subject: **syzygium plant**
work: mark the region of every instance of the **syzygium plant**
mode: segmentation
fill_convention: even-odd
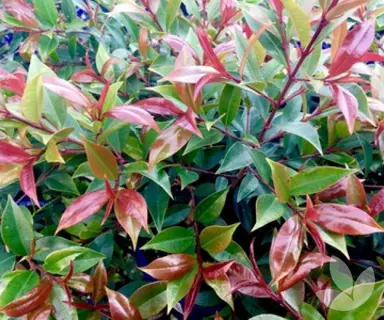
[[[197,0],[1,0],[0,5],[0,181],[1,187],[0,318],[76,320],[89,319],[247,319],[377,319],[383,314],[384,239],[380,214],[384,209],[383,168],[384,146],[384,57],[383,52],[384,4],[382,0]],[[377,278],[368,301],[349,308],[343,300],[332,295],[340,281],[331,278],[328,266],[336,256],[344,260],[355,276],[371,265]]]

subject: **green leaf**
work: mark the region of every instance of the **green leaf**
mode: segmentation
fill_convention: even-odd
[[[27,82],[21,102],[20,106],[22,111],[25,118],[34,122],[39,122],[41,118],[42,113],[43,99],[43,89],[41,75],[38,75],[32,79],[27,81]]]
[[[335,248],[344,254],[347,259],[349,259],[349,256],[345,237],[344,235],[331,232],[332,231],[325,230],[320,227],[316,225],[317,230],[318,230],[323,241],[329,245]]]
[[[199,174],[195,172],[191,171],[188,170],[182,167],[176,167],[176,170],[180,178],[181,182],[181,190],[182,190],[187,186],[191,184],[199,179]]]
[[[67,296],[65,292],[59,284],[55,283],[54,282],[53,288],[50,295],[49,300],[54,307],[55,309],[55,319],[58,320],[77,320],[78,316],[76,308],[64,302],[68,300]]]
[[[35,247],[36,252],[33,258],[38,261],[44,261],[47,256],[51,253],[58,250],[66,248],[78,246],[78,244],[74,242],[67,240],[67,239],[56,236],[47,236],[49,237],[45,237],[38,239],[37,239]]]
[[[219,217],[221,212],[224,207],[229,189],[227,188],[213,194],[206,198],[197,205],[195,209],[195,217],[200,223],[207,224]]]
[[[55,0],[34,0],[34,9],[39,19],[44,23],[51,26],[55,26],[57,24],[58,16],[58,12],[56,7]]]
[[[258,81],[262,80],[260,73],[259,62],[254,48],[252,48],[247,56],[244,70],[245,80],[249,82]],[[247,39],[243,35],[243,33],[236,30],[235,37],[236,52],[238,57],[239,63],[241,63],[246,52],[250,44]]]
[[[167,282],[166,297],[167,295],[167,309],[169,314],[172,309],[181,299],[185,297],[191,288],[193,284],[196,275],[198,271],[198,267],[196,265],[194,268],[182,277],[178,279],[172,280]]]
[[[273,314],[262,314],[264,315],[260,315],[255,317],[250,318],[249,320],[286,320],[286,318],[283,318],[279,316],[277,316]]]
[[[265,194],[258,197],[256,204],[256,224],[252,230],[252,232],[266,225],[267,224],[276,220],[283,216],[284,212],[284,207],[276,197],[272,194]]]
[[[231,241],[227,248],[226,247],[223,251],[216,253],[210,253],[211,256],[215,259],[220,262],[222,262],[234,259],[237,262],[251,268],[251,263],[247,255],[243,249],[239,244],[234,241]]]
[[[366,283],[355,286],[344,291],[337,296],[331,303],[327,317],[330,320],[344,320],[361,319],[372,320],[379,305],[384,291],[384,281],[373,283]]]
[[[145,197],[147,204],[149,210],[156,228],[160,232],[162,228],[169,202],[169,196],[158,184],[154,183],[150,183],[147,187],[145,191]]]
[[[69,23],[76,19],[77,15],[76,14],[76,8],[74,4],[73,0],[62,0],[62,2],[61,6],[66,19]]]
[[[74,267],[74,272],[83,272],[89,269],[95,265],[106,256],[90,249],[83,247],[72,247],[58,250],[51,253],[45,258],[44,265],[45,270],[51,273],[64,275],[68,272],[68,268],[72,260]]]
[[[181,0],[169,0],[168,3],[165,15],[166,29],[169,30],[172,24],[176,18],[181,4]]]
[[[267,160],[267,158],[265,154],[261,151],[256,149],[250,149],[249,147],[248,151],[252,160],[253,163],[256,168],[257,171],[263,180],[268,183],[272,182],[272,173],[271,168]]]
[[[39,53],[43,61],[47,60],[48,57],[55,51],[59,44],[59,40],[54,36],[50,36],[44,35],[40,37],[39,42]]]
[[[51,175],[45,180],[45,184],[49,189],[60,192],[67,193],[71,193],[79,196],[79,192],[73,180],[70,175],[64,172],[58,172]]]
[[[193,229],[189,228],[188,229],[183,227],[175,226],[162,231],[144,245],[140,250],[146,250],[150,249],[163,251],[169,253],[182,253],[195,245],[195,240],[194,233]]]
[[[302,313],[303,320],[324,320],[324,317],[320,314],[318,310],[316,309],[311,305],[307,303],[303,302],[301,306],[301,315]]]
[[[242,181],[239,188],[237,196],[237,202],[239,202],[246,198],[260,186],[259,180],[251,174],[247,174]]]
[[[203,229],[200,235],[200,239],[201,247],[206,251],[211,254],[217,253],[222,251],[226,249],[232,241],[232,237],[235,231],[240,224],[241,223],[237,223],[232,225],[226,226],[210,226]]]
[[[124,173],[128,174],[135,173],[139,173],[144,176],[151,180],[157,184],[173,199],[169,177],[164,169],[159,169],[159,166],[156,166],[150,170],[148,170],[148,164],[143,161],[136,161],[138,162],[131,163],[125,166]]]
[[[135,291],[130,298],[130,301],[139,308],[140,313],[143,319],[147,319],[159,313],[167,304],[167,298],[166,289],[167,285],[166,282],[155,282],[144,286]]]
[[[11,270],[13,267],[15,263],[16,259],[14,255],[10,253],[5,252],[1,252],[0,255],[0,277],[5,273]]]
[[[104,65],[110,58],[110,56],[105,47],[102,43],[100,43],[98,49],[96,56],[96,66],[99,73],[101,73],[102,70]]]
[[[1,289],[0,298],[0,308],[17,299],[22,297],[29,291],[35,287],[39,284],[39,277],[37,273],[33,271],[18,270],[8,273],[0,279],[0,291]]]
[[[281,0],[285,7],[295,29],[303,48],[309,44],[311,37],[311,28],[310,19],[308,15],[302,10],[298,4],[296,4],[294,0]]]
[[[43,87],[43,113],[46,118],[53,124],[58,128],[62,128],[66,120],[67,114],[67,108],[65,100],[51,91]]]
[[[213,145],[218,143],[223,139],[224,135],[216,130],[213,129],[209,131],[205,128],[200,128],[203,138],[201,138],[195,135],[193,135],[191,139],[188,143],[184,152],[183,155],[186,155],[190,153],[195,150],[200,149],[206,146]]]
[[[277,126],[279,130],[287,132],[298,136],[306,140],[311,144],[318,150],[321,155],[323,154],[317,130],[309,123],[297,122],[290,122],[283,125]]]
[[[290,190],[290,175],[288,167],[285,166],[273,161],[269,159],[267,159],[272,171],[272,177],[276,194],[276,195],[282,204],[288,202],[289,198]]]
[[[311,168],[304,170],[292,177],[291,184],[290,194],[296,196],[316,193],[323,190],[332,185],[342,178],[350,174],[355,172],[355,170],[345,169],[335,167],[324,166],[320,167]]]
[[[7,203],[2,216],[1,230],[2,238],[4,243],[14,254],[22,256],[27,256],[30,252],[31,242],[34,238],[33,226],[31,222],[32,218],[28,210],[23,210],[15,203],[9,194]]]
[[[89,165],[95,176],[103,180],[105,175],[110,180],[115,180],[117,177],[117,173],[118,169],[117,162],[115,157],[111,151],[105,147],[94,143],[84,138],[83,141]]]
[[[247,166],[252,163],[252,159],[249,153],[249,147],[241,142],[235,142],[229,149],[226,153],[223,161],[220,167],[217,172],[218,174],[239,169]]]
[[[235,86],[229,85],[225,85],[220,97],[219,106],[219,115],[223,116],[222,120],[225,126],[229,126],[230,124],[235,118],[238,112],[242,96],[241,88]]]
[[[123,82],[120,81],[112,84],[109,89],[102,109],[103,113],[108,111],[109,110],[114,106],[115,106],[117,101],[118,101],[118,92],[120,89],[123,83]]]

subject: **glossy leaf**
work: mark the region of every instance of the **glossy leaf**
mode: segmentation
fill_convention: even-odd
[[[187,229],[182,227],[175,226],[164,230],[159,233],[142,247],[141,246],[141,250],[146,250],[150,249],[163,251],[169,253],[183,253],[188,249],[194,246],[195,242],[194,233],[191,228]]]
[[[174,255],[169,255],[162,258],[159,258],[150,263],[149,265],[139,269],[142,271],[150,275],[159,280],[172,280],[177,279],[183,276],[191,270],[194,266],[195,260],[192,256],[185,254],[172,254]]]
[[[220,191],[213,194],[206,198],[202,201],[196,206],[194,214],[196,219],[200,222],[204,224],[208,224],[214,220],[219,216],[221,212],[224,207],[228,191],[228,189],[224,189]]]
[[[344,177],[354,172],[354,170],[346,169],[339,168],[335,167],[322,166],[322,167],[309,168],[299,173],[292,177],[291,182],[291,186],[290,195],[299,195],[312,194],[323,190],[335,184],[339,180]]]
[[[161,132],[157,124],[151,115],[146,111],[141,108],[135,106],[127,105],[123,105],[112,108],[104,114],[104,116],[116,119],[135,124],[140,125],[147,126],[159,132]]]
[[[136,102],[134,105],[151,113],[162,115],[179,115],[183,114],[183,110],[182,110],[170,100],[164,98],[160,98],[154,97],[146,99]]]
[[[37,308],[42,304],[43,304],[48,297],[52,289],[52,281],[43,279],[38,286],[34,288],[22,297],[8,304],[4,307],[0,309],[0,311],[8,316],[13,317],[20,317]]]
[[[67,207],[60,220],[60,222],[56,231],[56,235],[60,231],[69,227],[77,224],[83,221],[94,214],[102,208],[106,204],[110,197],[106,190],[100,190],[84,194],[72,202],[74,203]]]
[[[39,24],[33,12],[33,8],[24,0],[4,0],[3,3],[5,11],[13,16],[18,20],[24,25],[28,27],[35,28],[39,27]]]
[[[374,219],[365,212],[353,206],[348,206],[337,204],[320,204],[313,207],[315,208],[316,214],[315,222],[326,229],[337,233],[351,235],[358,235],[369,234],[377,232],[383,232],[384,230],[376,223]]]
[[[33,168],[33,161],[31,161],[26,164],[23,167],[20,172],[20,186],[23,192],[34,202],[36,206],[40,207],[40,203],[39,203],[36,189],[36,185]]]
[[[88,162],[91,169],[95,176],[100,179],[104,179],[105,175],[108,179],[112,180],[116,179],[117,175],[117,162],[115,157],[111,151],[107,148],[103,146],[94,143],[86,139],[83,139],[85,149],[87,156]]]
[[[161,133],[157,138],[152,146],[151,151],[149,157],[149,163],[150,167],[161,161],[170,157],[182,148],[190,139],[192,135],[190,131],[176,125],[172,125]]]
[[[34,234],[32,224],[32,218],[28,210],[24,210],[15,203],[13,199],[9,196],[6,206],[2,215],[1,228],[1,233],[3,241],[7,246],[14,254],[24,256],[30,254],[31,242],[34,238]]]
[[[110,307],[111,314],[113,319],[120,320],[130,319],[135,320],[139,320],[143,319],[141,316],[139,311],[135,305],[130,301],[122,294],[116,291],[106,288],[106,292],[107,294]]]
[[[101,261],[100,261],[96,268],[93,276],[92,279],[93,284],[92,297],[94,304],[97,304],[104,296],[106,292],[105,291],[105,287],[107,286],[108,280],[108,275],[105,267],[103,262]]]
[[[347,185],[346,199],[348,205],[354,205],[361,209],[365,209],[366,205],[366,193],[363,185],[359,179],[354,175],[353,174],[348,176]]]
[[[187,83],[196,83],[203,77],[209,74],[209,75],[214,74],[220,74],[214,68],[207,66],[186,66],[177,69],[171,72],[165,77],[161,80],[164,81],[169,81]]]
[[[303,239],[304,235],[302,226],[298,216],[294,216],[287,220],[280,229],[276,237],[273,241],[270,253],[270,267],[274,283],[278,282],[292,272],[295,268],[299,260],[303,244]]]
[[[374,217],[384,210],[384,189],[382,189],[372,197],[369,203],[370,213],[371,216]]]
[[[258,197],[256,204],[256,224],[253,228],[252,231],[259,229],[267,224],[276,220],[283,216],[284,212],[284,207],[274,195],[270,194],[265,194]]]
[[[211,226],[207,227],[200,232],[200,237],[201,247],[205,250],[211,254],[217,253],[224,250],[229,245],[232,240],[233,235],[239,225],[239,223],[227,226]]]
[[[242,96],[241,95],[241,89],[237,87],[229,85],[226,85],[223,90],[221,94],[219,105],[219,113],[223,116],[222,120],[225,126],[227,126],[233,121],[237,114],[240,104]]]
[[[0,143],[0,162],[2,163],[23,164],[30,161],[32,157],[32,156],[23,149],[22,148],[6,142],[1,140]]]
[[[283,165],[280,164],[271,160],[267,159],[272,171],[272,177],[276,194],[281,203],[285,203],[288,201],[290,192],[290,174],[288,168]]]
[[[333,20],[340,17],[341,16],[346,12],[352,9],[355,9],[367,3],[369,1],[367,0],[346,0],[336,4],[333,8],[328,11],[326,15],[326,19],[329,21]]]

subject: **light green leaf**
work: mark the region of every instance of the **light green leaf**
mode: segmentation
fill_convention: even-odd
[[[110,56],[106,49],[102,43],[100,43],[98,49],[96,56],[96,66],[99,73],[101,73],[102,70],[104,65],[110,58]]]
[[[167,299],[167,309],[168,315],[172,309],[181,299],[185,297],[191,288],[193,284],[196,275],[198,271],[197,264],[192,270],[182,277],[178,279],[172,280],[167,282],[167,287],[166,291]]]
[[[180,178],[181,182],[181,190],[182,190],[187,186],[196,181],[199,179],[199,174],[195,172],[191,171],[188,170],[182,167],[176,167],[176,170]]]
[[[225,126],[229,126],[236,116],[238,112],[242,96],[241,90],[239,87],[228,85],[226,85],[222,91],[219,103],[219,112],[221,116],[223,116],[222,120]]]
[[[57,24],[58,16],[58,12],[56,7],[55,0],[34,0],[34,9],[39,19],[44,23],[51,26],[55,26]]]
[[[264,315],[260,315],[255,317],[250,318],[249,320],[286,320],[286,318],[283,318],[279,316],[277,316],[273,314],[262,314]]]
[[[285,166],[273,161],[269,159],[267,159],[272,171],[272,177],[276,194],[276,195],[282,204],[288,202],[289,198],[290,190],[290,175],[288,167]]]
[[[61,287],[61,286],[55,283],[54,282],[53,288],[50,295],[49,300],[54,307],[55,309],[55,319],[58,320],[78,320],[78,317],[76,308],[68,304],[63,302],[67,300],[67,296],[65,292]]]
[[[200,234],[200,239],[201,247],[206,251],[211,254],[217,253],[222,251],[226,249],[232,241],[232,237],[235,231],[240,224],[240,223],[227,226],[217,226],[217,225],[206,227]]]
[[[120,81],[112,84],[109,89],[102,109],[103,113],[106,112],[116,105],[116,101],[118,100],[118,92],[120,89],[123,83],[123,82]]]
[[[223,251],[216,253],[210,253],[211,256],[215,259],[220,262],[222,262],[234,259],[239,263],[251,268],[251,263],[247,255],[243,249],[239,244],[234,241],[231,241],[227,248],[226,247]]]
[[[249,82],[258,81],[262,80],[260,73],[259,62],[256,53],[253,48],[249,53],[246,58],[246,62],[244,70],[245,80]],[[250,44],[247,39],[243,35],[243,33],[236,30],[235,36],[236,53],[240,64],[241,63],[246,52]]]
[[[355,170],[345,169],[340,168],[336,167],[324,166],[322,167],[318,167],[306,169],[292,177],[291,183],[290,194],[296,196],[300,195],[304,195],[316,193],[325,189],[336,183],[340,179],[350,174],[355,172]]]
[[[41,118],[42,113],[43,101],[43,89],[41,75],[37,75],[37,76],[33,78],[27,82],[21,102],[20,106],[22,111],[25,118],[34,122],[39,122]]]
[[[303,320],[324,320],[324,317],[320,314],[318,310],[316,309],[311,305],[307,303],[303,302],[301,306],[301,313],[303,317]]]
[[[287,132],[298,136],[306,140],[311,144],[318,150],[321,155],[323,154],[317,130],[309,123],[297,122],[290,122],[283,125],[277,126],[279,130]]]
[[[15,264],[16,258],[13,254],[5,252],[1,252],[0,255],[0,277],[4,275],[3,274],[11,270]]]
[[[67,193],[71,193],[77,195],[79,195],[79,191],[78,191],[75,183],[70,175],[64,172],[56,172],[48,177],[45,181],[45,185],[50,189],[55,191]]]
[[[168,3],[165,15],[166,29],[169,30],[169,29],[176,18],[181,4],[181,0],[170,0],[166,3]]]
[[[140,250],[146,250],[150,249],[163,251],[169,253],[182,253],[195,245],[195,240],[194,233],[193,229],[176,226],[175,227],[171,227],[162,231],[144,245]]]
[[[23,210],[16,204],[9,194],[7,203],[2,216],[1,227],[1,232],[3,241],[6,246],[16,255],[25,256],[29,254],[31,246],[31,242],[34,238],[34,234],[32,224],[32,217],[27,209]]]
[[[200,223],[207,224],[219,217],[221,212],[224,207],[227,195],[229,189],[224,189],[215,193],[206,198],[197,205],[195,209],[195,217]]]
[[[47,236],[49,237],[45,237],[38,239],[37,239],[35,247],[36,252],[33,258],[38,261],[44,261],[47,256],[51,253],[58,250],[71,247],[77,247],[78,245],[77,243],[67,240],[67,239],[56,236]]]
[[[73,0],[62,0],[62,2],[61,6],[66,19],[69,23],[76,19],[76,8],[74,4]]]
[[[349,259],[348,249],[347,248],[345,236],[340,234],[334,233],[327,230],[325,230],[318,226],[316,226],[317,230],[318,230],[323,241],[329,245],[337,249],[344,254],[347,259]]]
[[[279,201],[273,194],[264,194],[259,196],[256,203],[256,224],[252,230],[252,232],[266,225],[267,224],[276,220],[283,216],[285,210],[283,205]]]
[[[311,38],[311,31],[310,18],[300,7],[294,0],[281,0],[285,7],[295,29],[301,43],[302,47],[306,47],[309,43]]]

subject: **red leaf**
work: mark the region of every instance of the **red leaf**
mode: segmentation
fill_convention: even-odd
[[[33,161],[31,161],[26,164],[23,167],[20,173],[20,186],[22,191],[34,202],[36,206],[40,207],[40,206],[37,195],[36,186],[34,175],[33,166]]]
[[[312,270],[317,268],[322,267],[323,264],[331,261],[331,258],[327,256],[320,253],[311,252],[309,253],[305,253],[300,259],[294,271],[293,271],[285,277],[279,281],[278,286],[278,292],[284,291],[292,287],[299,282],[309,275]]]
[[[33,7],[24,0],[3,0],[3,5],[6,12],[15,17],[18,21],[22,22],[25,26],[33,28],[38,28],[39,24],[35,17],[33,10]]]
[[[333,98],[341,110],[347,123],[350,134],[352,134],[354,130],[354,125],[357,117],[358,107],[358,102],[354,95],[347,90],[337,85],[332,85],[332,90]]]
[[[363,62],[372,62],[370,61],[379,62],[384,62],[384,56],[382,56],[376,53],[370,52],[366,52],[360,61]]]
[[[369,203],[370,213],[371,216],[374,217],[384,210],[384,188],[372,197]]]
[[[43,279],[38,286],[29,291],[26,295],[10,303],[4,307],[0,309],[0,311],[10,317],[20,317],[36,309],[45,302],[49,295],[52,289],[52,281],[50,280]]]
[[[43,305],[36,309],[26,315],[26,319],[23,318],[23,320],[48,320],[50,316],[50,315],[54,309],[53,306],[49,305],[45,304],[47,305]]]
[[[277,13],[279,17],[282,17],[283,8],[284,8],[282,3],[281,0],[271,0],[270,3],[274,9]]]
[[[4,70],[0,69],[0,88],[4,88],[10,91],[19,96],[22,96],[24,92],[25,86],[25,72],[21,69],[12,74]]]
[[[75,225],[91,216],[102,208],[110,198],[106,190],[99,190],[84,194],[75,200],[73,202],[65,211],[61,218],[60,222],[57,229],[55,233],[56,234],[60,231],[71,226]]]
[[[67,81],[56,77],[51,76],[43,78],[43,83],[46,88],[73,104],[82,106],[83,107],[91,107],[91,102],[87,96],[83,92],[73,85]]]
[[[146,111],[141,108],[135,106],[129,105],[122,105],[113,108],[106,112],[104,116],[127,122],[139,125],[148,126],[152,128],[158,132],[160,132],[159,128],[153,117]]]
[[[212,264],[204,268],[203,271],[204,277],[208,279],[214,279],[226,274],[233,264],[234,264],[235,260],[232,260],[228,261]]]
[[[365,209],[367,203],[366,202],[366,193],[363,185],[359,179],[353,174],[352,174],[348,176],[347,181],[347,189],[346,196],[347,204],[350,205],[354,205],[361,209]]]
[[[188,293],[185,299],[185,301],[183,317],[184,320],[188,320],[187,319],[193,309],[194,306],[199,292],[202,284],[202,275],[200,271],[195,278],[191,288]]]
[[[196,262],[195,258],[193,256],[186,254],[173,254],[157,259],[152,262],[147,266],[143,268],[138,268],[142,271],[146,273],[159,280],[172,280],[180,278],[190,271],[193,267]]]
[[[374,39],[375,32],[373,22],[367,20],[357,25],[350,31],[348,33],[336,54],[335,58],[331,65],[329,72],[329,76],[332,77],[336,76],[347,71],[356,63],[361,61],[369,49]]]
[[[111,315],[113,320],[143,320],[137,307],[131,302],[122,294],[118,292],[106,288],[110,309]]]
[[[83,70],[76,72],[72,75],[71,80],[78,83],[91,83],[97,81],[99,81],[99,77],[94,70],[90,69],[86,69],[88,70]]]
[[[176,120],[175,125],[176,125],[188,130],[201,138],[203,138],[203,137],[200,131],[197,126],[194,113],[192,109],[190,107],[187,112]]]
[[[23,149],[19,147],[1,140],[0,141],[0,163],[22,164],[30,161],[33,157]]]
[[[280,229],[276,237],[273,242],[270,252],[270,267],[273,278],[273,282],[276,283],[292,271],[296,266],[300,257],[303,243],[303,236],[304,238],[303,228],[299,216],[294,216],[287,220]]]
[[[93,287],[92,298],[94,305],[95,305],[102,299],[106,292],[105,293],[105,288],[107,284],[108,280],[108,276],[103,262],[101,261],[100,261],[96,268],[92,279],[93,283]]]
[[[126,229],[126,218],[131,217],[138,221],[141,226],[149,233],[148,221],[148,213],[146,201],[142,195],[136,191],[129,189],[120,190],[116,196],[115,203],[115,213],[118,220],[124,229]]]
[[[305,220],[310,219],[314,220],[316,216],[316,212],[313,207],[313,203],[310,197],[310,196],[307,195],[306,200],[307,200],[306,205],[305,216]]]
[[[376,222],[374,219],[365,212],[353,206],[349,206],[336,204],[321,204],[314,207],[317,213],[316,219],[313,221],[321,226],[333,232],[350,235],[361,235],[384,231]]]
[[[322,191],[317,194],[316,195],[317,198],[322,201],[327,201],[343,197],[346,195],[347,181],[347,177],[343,177],[343,178],[338,181],[338,182],[326,189]]]
[[[225,25],[230,22],[230,20],[240,11],[236,10],[237,6],[237,3],[233,0],[221,0],[220,3],[221,25]]]
[[[188,51],[197,62],[200,61],[196,52],[185,39],[175,35],[168,34],[162,37],[163,41],[167,43],[171,48],[177,52],[181,52],[184,49]]]
[[[176,69],[163,78],[160,82],[169,81],[187,83],[196,83],[203,77],[209,74],[217,75],[221,73],[209,66],[185,66]]]
[[[320,252],[321,253],[325,255],[326,255],[326,248],[325,243],[322,238],[319,232],[314,223],[310,221],[306,221],[306,226],[308,230],[308,231],[315,243]]]
[[[134,104],[134,105],[154,114],[165,115],[182,115],[184,112],[177,107],[174,103],[164,98],[153,97],[155,98],[150,98],[139,101]]]
[[[231,292],[237,291],[250,296],[260,298],[265,298],[270,296],[267,289],[258,281],[253,271],[243,265],[238,263],[234,263],[231,267],[227,273],[230,282],[231,288]]]
[[[222,73],[226,74],[227,72],[224,66],[220,60],[218,58],[214,52],[214,51],[211,45],[211,42],[208,36],[205,32],[205,31],[200,28],[198,28],[196,32],[198,38],[201,46],[203,49],[205,57],[205,59],[209,61],[212,66],[221,73]]]

